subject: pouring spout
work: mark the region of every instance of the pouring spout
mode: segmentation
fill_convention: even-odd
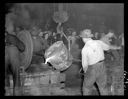
[[[47,63],[50,59],[52,59],[56,57],[54,56],[53,56],[48,58],[47,58],[45,62],[46,65]]]
[[[47,64],[47,61],[44,63]]]
[[[45,64],[47,64],[48,60],[49,59],[46,59]]]

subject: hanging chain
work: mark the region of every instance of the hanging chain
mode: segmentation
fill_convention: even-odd
[[[55,7],[56,7],[55,3],[53,4],[54,12],[53,12],[54,14],[56,10]]]

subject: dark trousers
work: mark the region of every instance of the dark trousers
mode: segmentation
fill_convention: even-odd
[[[83,95],[90,95],[90,91],[93,89],[94,85],[95,81],[98,86],[100,93],[100,95],[107,95],[108,94],[106,86],[107,82],[107,78],[106,71],[104,64],[104,62],[100,62],[93,65],[89,66],[88,67],[87,71],[84,76],[83,87]]]

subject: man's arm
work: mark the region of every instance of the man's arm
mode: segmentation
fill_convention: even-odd
[[[114,45],[107,44],[102,41],[98,40],[99,44],[101,45],[103,49],[107,51],[108,50],[112,49],[115,50],[120,49],[122,48]]]
[[[87,51],[83,50],[82,51],[81,55],[82,53],[82,65],[84,72],[85,73],[86,73],[88,66],[87,55]]]
[[[110,46],[110,49],[117,50],[122,48],[117,46],[112,45],[108,45]]]
[[[6,39],[6,43],[10,44],[11,46],[11,44],[17,47],[20,52],[23,52],[25,50],[25,46],[23,42],[16,37],[16,36],[11,34],[7,34],[5,38]]]

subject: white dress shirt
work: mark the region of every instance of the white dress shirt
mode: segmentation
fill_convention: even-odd
[[[109,50],[110,49],[109,46],[110,45],[108,45],[102,41],[98,40],[94,40],[90,39],[91,40],[87,41],[81,52],[82,56],[82,67],[84,68],[89,66],[87,65],[92,65],[97,63],[102,60],[104,60],[105,56],[104,58],[104,50]]]

